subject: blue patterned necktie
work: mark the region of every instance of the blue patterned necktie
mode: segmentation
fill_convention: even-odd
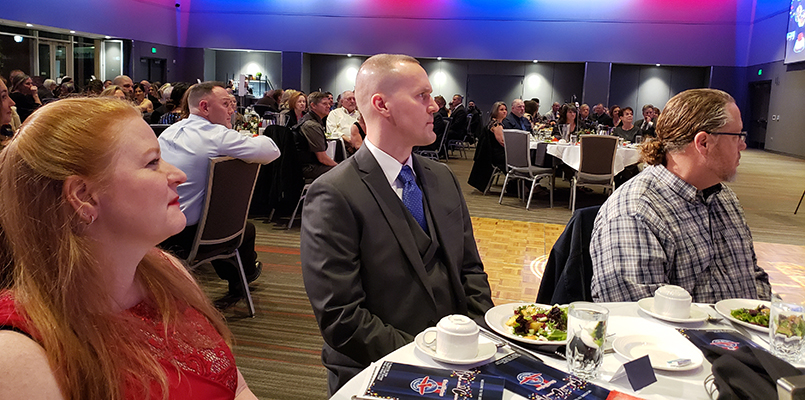
[[[416,182],[415,178],[412,171],[408,165],[404,165],[399,173],[398,178],[404,185],[403,187],[402,200],[404,204],[414,218],[419,224],[426,233],[427,231],[427,225],[422,200],[422,193]]]

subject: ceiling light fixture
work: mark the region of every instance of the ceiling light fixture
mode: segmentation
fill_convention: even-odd
[[[26,27],[33,27],[33,25],[29,23],[28,24],[27,22]]]
[[[75,34],[77,32],[73,30],[68,31],[72,34]]]
[[[533,60],[533,63],[538,63],[538,60]]]
[[[353,54],[349,53],[348,52],[347,57],[352,57],[352,55]]]
[[[437,60],[441,61],[442,59],[442,57],[437,57]]]

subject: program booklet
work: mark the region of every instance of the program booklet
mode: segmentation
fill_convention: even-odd
[[[573,400],[577,399],[594,400],[616,400],[639,399],[633,396],[616,391],[611,391],[549,366],[532,358],[513,353],[496,361],[477,368],[481,373],[505,378],[505,388],[530,400]]]
[[[477,370],[453,370],[423,367],[397,363],[386,361],[378,366],[370,382],[364,395],[360,396],[361,399],[382,399],[403,400],[426,399],[485,400],[502,400],[504,385],[504,378],[484,374]]]

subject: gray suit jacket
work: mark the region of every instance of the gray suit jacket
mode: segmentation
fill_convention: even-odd
[[[364,145],[355,155],[314,181],[307,194],[303,213],[301,239],[301,259],[305,286],[324,339],[323,362],[336,376],[345,367],[339,379],[341,385],[357,371],[411,341],[418,332],[436,324],[443,315],[437,315],[432,288],[424,283],[426,272],[412,232],[406,221],[406,209],[389,184],[379,165],[369,150]],[[486,310],[493,306],[486,274],[478,254],[469,215],[458,181],[445,165],[413,155],[413,165],[432,216],[432,220],[443,254],[442,259],[449,270],[452,289],[457,307],[452,313],[465,314],[481,322]]]

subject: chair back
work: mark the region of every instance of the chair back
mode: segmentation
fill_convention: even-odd
[[[504,146],[506,163],[509,168],[527,168],[531,166],[530,159],[530,137],[527,131],[512,129],[504,129]]]
[[[247,163],[241,160],[228,157],[216,157],[210,159],[210,167],[205,200],[197,232],[187,261],[191,265],[216,259],[230,257],[236,252],[242,241],[255,184],[261,164],[257,163]]]
[[[583,174],[596,175],[612,175],[614,170],[615,153],[617,150],[618,137],[614,136],[598,135],[582,135],[580,149],[580,165],[579,172]]]
[[[591,287],[593,267],[589,248],[595,219],[601,206],[593,206],[576,210],[562,233],[553,246],[545,266],[536,301],[542,304],[568,304],[575,301],[592,301]]]
[[[469,136],[474,136],[474,134],[472,128],[473,113],[468,113],[467,118],[467,124],[466,135]]]
[[[164,130],[168,128],[172,124],[150,124],[150,126],[154,132],[157,137],[159,137]]]

